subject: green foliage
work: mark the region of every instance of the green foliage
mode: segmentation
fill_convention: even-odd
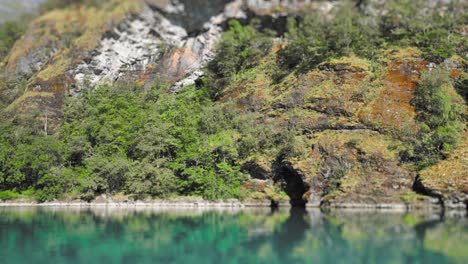
[[[327,51],[328,49],[326,41],[326,37],[321,27],[324,23],[320,23],[319,17],[315,16],[307,16],[301,24],[297,22],[295,18],[288,19],[288,34],[286,35],[290,42],[286,48],[279,53],[279,59],[281,66],[291,69],[297,66],[301,72],[304,72],[320,63],[328,57]]]
[[[11,200],[15,199],[19,197],[19,194],[17,192],[8,190],[4,190],[6,191],[0,191],[0,200],[7,201],[7,200]]]
[[[11,21],[10,22],[6,22],[2,24],[0,24],[0,62],[2,62],[4,58],[5,58],[16,41],[17,40],[21,37],[24,32],[26,28],[25,23],[21,22],[17,22]]]
[[[468,102],[468,74],[465,70],[456,81],[455,84],[455,88],[456,88],[458,93],[465,99],[465,102]]]
[[[322,11],[308,11],[296,18],[289,18],[286,36],[288,45],[279,53],[278,60],[283,70],[296,70],[301,73],[311,70],[324,61],[331,58],[354,55],[373,60],[378,59],[382,49],[388,46],[417,46],[423,51],[423,56],[430,61],[439,62],[456,54],[464,56],[467,49],[467,42],[462,32],[468,20],[463,3],[454,1],[446,7],[447,12],[440,12],[440,7],[430,7],[426,1],[417,1],[399,0],[397,1],[384,1],[380,3],[374,3],[372,9],[377,9],[369,13],[365,13],[349,1],[345,1],[337,5],[330,14],[326,14]],[[382,14],[376,10],[386,10]]]
[[[375,19],[364,15],[350,2],[345,2],[333,10],[331,14],[331,19],[321,11],[304,12],[299,18],[289,18],[286,37],[288,44],[279,54],[279,62],[282,67],[288,69],[296,69],[300,72],[305,72],[315,67],[322,62],[333,57],[349,56],[354,54],[368,58],[372,58],[376,56],[382,41]]]
[[[82,96],[70,99],[66,107],[64,123],[58,136],[45,136],[34,128],[23,128],[3,121],[0,137],[2,145],[0,152],[0,190],[25,190],[34,187],[34,196],[39,201],[47,201],[62,197],[71,192],[85,200],[91,200],[98,194],[125,192],[138,198],[151,197],[166,197],[174,195],[198,195],[208,199],[229,198],[233,197],[242,198],[241,186],[248,178],[240,169],[240,160],[259,153],[274,152],[277,144],[281,144],[281,132],[270,126],[258,124],[253,114],[241,113],[231,102],[224,105],[214,104],[205,90],[191,87],[178,94],[168,93],[165,87],[157,85],[149,89],[117,85],[102,87],[86,92]]]
[[[432,61],[439,61],[451,57],[454,53],[462,54],[467,51],[466,40],[461,33],[468,20],[466,12],[466,4],[461,1],[451,1],[451,3],[442,7],[436,2],[434,6],[428,5],[427,1],[417,0],[419,1],[400,0],[398,1],[390,1],[383,3],[381,7],[389,11],[381,16],[379,24],[383,35],[386,41],[399,45],[414,45],[420,48],[424,52],[423,56]],[[441,9],[447,9],[442,12]]]
[[[162,159],[151,162],[147,160],[140,161],[136,161],[133,166],[126,188],[128,192],[134,195],[138,198],[143,198],[147,196],[156,197],[166,197],[177,192],[179,187],[183,184],[170,168],[166,168],[163,166],[167,165],[167,160]]]
[[[101,1],[89,0],[47,0],[39,6],[39,9],[41,13],[45,13],[51,10],[65,8],[74,5],[82,4],[88,6],[99,6]]]
[[[16,99],[20,97],[24,93],[26,89],[27,81],[25,78],[16,76],[15,74],[5,69],[0,69],[0,109],[4,109],[9,105]]]
[[[0,180],[0,189],[11,189],[26,190],[31,186],[35,186],[39,180],[46,176],[51,168],[62,163],[62,144],[53,137],[49,136],[31,135],[29,131],[22,130],[12,126],[2,125],[0,133],[0,139],[2,147],[0,151],[0,176],[3,176]]]
[[[213,60],[209,63],[208,68],[209,74],[206,82],[209,87],[210,94],[213,98],[217,98],[220,94],[223,88],[232,81],[239,72],[253,67],[257,65],[260,59],[270,51],[272,46],[272,37],[274,33],[269,31],[265,32],[258,30],[259,26],[255,19],[250,25],[242,26],[238,20],[231,20],[229,23],[229,30],[223,34],[222,40],[218,44],[216,51],[216,55]]]
[[[52,136],[45,136],[41,134],[35,134],[33,131],[3,122],[0,128],[0,143],[2,147],[0,150],[0,190],[11,190],[26,191],[30,192],[31,188],[35,189],[34,196],[42,201],[55,199],[64,192],[71,189],[70,184],[72,179],[63,175],[64,174],[56,172],[63,163],[63,155],[64,147],[61,141]]]
[[[53,200],[71,193],[85,200],[92,200],[96,195],[124,193],[140,198],[151,197],[169,197],[175,195],[195,195],[210,199],[244,197],[241,187],[248,177],[241,169],[242,164],[257,157],[276,157],[283,151],[292,157],[309,155],[304,144],[293,137],[301,132],[268,123],[260,114],[239,110],[234,102],[216,102],[226,87],[244,73],[255,68],[272,49],[274,32],[259,29],[258,21],[245,26],[233,19],[217,47],[215,57],[207,67],[207,75],[203,88],[190,87],[177,94],[170,93],[165,86],[144,87],[118,84],[90,89],[79,96],[68,100],[62,130],[54,136],[43,135],[39,121],[18,124],[0,120],[0,199],[13,199],[17,192],[29,191],[40,201]],[[418,46],[428,60],[437,62],[456,54],[466,54],[466,40],[460,33],[468,18],[455,2],[443,14],[427,8],[418,1],[399,0],[382,3],[387,11],[383,14],[365,13],[348,2],[341,3],[326,16],[321,12],[304,12],[301,16],[289,18],[284,48],[277,53],[278,65],[272,65],[274,79],[278,80],[291,72],[304,73],[333,58],[354,55],[378,62],[382,50],[388,46]],[[412,149],[405,154],[423,167],[438,161],[454,146],[462,125],[463,104],[449,93],[450,79],[446,71],[438,68],[422,75],[414,100],[420,127],[418,133],[408,138]],[[4,71],[0,79],[0,108],[7,106],[25,90],[26,82]],[[0,55],[5,56],[24,30],[19,24],[7,23],[0,26]],[[350,167],[344,161],[338,160],[327,164],[335,173],[326,184],[330,192],[338,188],[341,180]],[[89,1],[49,0],[42,8],[46,10],[84,3]],[[454,85],[466,97],[466,73]]]
[[[462,126],[464,107],[461,103],[461,100],[457,101],[449,94],[449,88],[451,88],[451,81],[447,71],[441,68],[437,68],[430,71],[423,72],[416,91],[413,102],[416,108],[417,114],[417,119],[420,123],[420,128],[418,134],[413,138],[414,154],[421,167],[431,165],[444,158],[446,153],[451,150],[456,143]]]

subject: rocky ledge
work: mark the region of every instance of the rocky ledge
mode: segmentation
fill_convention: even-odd
[[[81,208],[94,207],[121,208],[200,208],[237,208],[260,207],[266,208],[271,206],[271,202],[268,200],[262,200],[240,201],[236,199],[231,199],[212,201],[205,200],[201,198],[179,198],[155,200],[121,200],[109,198],[105,196],[101,196],[90,202],[78,200],[70,201],[54,201],[42,203],[27,201],[10,201],[0,202],[0,207],[25,207],[29,206],[40,207],[83,207]]]
[[[269,199],[254,199],[246,200],[230,199],[210,201],[202,198],[196,198],[188,197],[164,199],[152,199],[138,200],[118,198],[102,195],[89,202],[81,200],[61,201],[57,200],[41,203],[29,200],[24,200],[0,201],[0,207],[37,207],[80,208],[120,208],[124,209],[139,208],[161,208],[165,209],[202,208],[210,209],[221,208],[291,208],[290,202],[285,200],[279,201],[273,201]],[[402,211],[418,210],[429,211],[457,211],[464,212],[466,209],[459,206],[448,206],[444,208],[435,201],[422,204],[388,203],[330,203],[326,205],[321,205],[310,203],[305,205],[306,208],[338,209],[361,210],[379,210]]]

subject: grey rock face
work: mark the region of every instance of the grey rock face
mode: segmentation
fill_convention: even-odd
[[[20,58],[16,66],[16,74],[23,76],[27,76],[40,70],[45,63],[55,54],[56,50],[51,47],[47,48],[43,48],[34,50],[28,53],[27,56]]]
[[[156,70],[151,70],[149,80],[156,77],[165,79],[173,84],[172,91],[176,92],[188,85],[192,85],[204,75],[202,69],[206,63],[212,59],[215,46],[220,37],[227,20],[232,18],[247,19],[249,14],[260,15],[270,15],[271,10],[281,10],[283,16],[291,12],[296,12],[312,1],[308,0],[275,0],[271,1],[263,0],[216,0],[212,1],[200,0],[145,0],[147,6],[137,15],[129,19],[104,36],[98,48],[92,52],[91,58],[84,61],[70,72],[76,82],[76,88],[69,92],[73,95],[85,87],[93,87],[100,84],[109,84],[129,76],[137,76],[147,72],[148,66],[156,66]],[[330,5],[325,2],[324,6]]]
[[[183,87],[194,84],[203,74],[201,68],[211,59],[215,44],[221,35],[222,29],[221,25],[229,18],[224,14],[225,2],[229,1],[222,0],[209,5],[207,1],[199,1],[201,6],[195,7],[195,2],[189,1],[182,2],[172,1],[153,1],[135,17],[126,21],[107,34],[101,41],[99,48],[92,52],[91,58],[83,62],[70,72],[76,82],[76,88],[70,91],[71,95],[78,93],[82,88],[102,84],[110,84],[132,73],[144,72],[149,65],[155,64],[163,55],[162,64],[157,73],[174,83],[173,91],[177,91]],[[242,16],[239,8],[239,12],[231,12],[229,17]],[[193,23],[189,22],[190,18],[194,18]],[[226,8],[233,9],[228,4]]]
[[[176,25],[183,27],[191,36],[204,29],[204,25],[210,22],[211,18],[224,12],[226,4],[233,1],[231,0],[212,0],[208,1],[204,0],[175,0],[171,1],[165,0],[162,1],[158,0],[146,0],[147,3],[154,8],[161,11],[164,15]]]
[[[168,22],[161,19],[159,22],[151,10],[145,9],[135,18],[125,22],[107,34],[101,41],[99,48],[93,52],[92,59],[81,62],[73,72],[78,89],[85,85],[109,84],[114,82],[127,73],[143,68],[147,65],[155,60],[155,57],[160,53],[159,47],[164,40],[159,35],[154,32],[154,25],[160,25],[163,29]],[[178,28],[170,28],[171,31],[162,32],[158,30],[160,33],[177,38],[184,35],[183,30]]]

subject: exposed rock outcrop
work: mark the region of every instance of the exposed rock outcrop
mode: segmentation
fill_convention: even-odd
[[[20,98],[8,109],[11,114],[20,109],[24,112],[47,111],[52,114],[48,117],[52,129],[60,126],[64,97],[77,94],[84,89],[103,84],[111,84],[117,81],[144,84],[153,83],[155,79],[161,79],[173,86],[172,91],[176,92],[186,86],[195,84],[204,74],[202,69],[212,57],[215,45],[225,27],[228,19],[235,18],[247,20],[255,16],[276,17],[297,12],[311,1],[253,1],[231,0],[202,1],[174,0],[112,0],[101,4],[99,9],[84,7],[53,11],[35,20],[30,26],[24,37],[14,46],[7,62],[7,69],[28,78],[27,99],[38,103],[22,107],[26,100]],[[51,94],[56,98],[53,102],[49,100]],[[324,1],[324,7],[331,5]]]
[[[176,87],[193,84],[196,79],[202,75],[199,71],[212,54],[213,48],[222,31],[218,24],[224,21],[223,19],[217,21],[212,18],[198,29],[201,33],[191,37],[188,29],[178,24],[173,20],[169,19],[162,13],[145,6],[142,11],[109,32],[105,35],[98,48],[94,50],[91,58],[77,66],[72,72],[77,83],[78,91],[87,82],[93,86],[106,83],[111,83],[135,73],[142,74],[151,65],[156,65],[159,60],[163,61],[152,74],[164,77],[168,81],[172,83],[179,81]],[[180,80],[189,75],[188,80]]]
[[[268,163],[264,156],[255,161],[250,160],[244,167],[249,174],[265,179],[274,178],[288,195],[293,204],[311,206],[360,206],[397,208],[407,208],[414,198],[419,199],[414,192],[413,185],[416,179],[416,172],[400,157],[400,150],[404,148],[406,143],[393,136],[392,130],[416,129],[415,110],[411,103],[421,71],[432,68],[430,64],[421,59],[420,52],[415,49],[401,49],[386,54],[386,63],[382,63],[381,76],[373,81],[371,77],[374,73],[368,61],[353,57],[331,60],[322,64],[316,69],[301,75],[294,74],[287,76],[278,84],[272,84],[270,74],[261,64],[255,71],[255,75],[241,76],[239,82],[229,85],[221,100],[234,100],[240,109],[255,109],[265,122],[274,124],[301,132],[301,136],[296,137],[296,145],[284,150],[281,158],[271,156]],[[436,187],[430,185],[426,177],[424,186],[443,197],[453,197],[454,193],[449,186],[443,187],[444,195]],[[456,198],[446,199],[453,206],[464,206],[464,196],[455,195]],[[467,186],[466,175],[457,175],[459,194]],[[458,173],[464,172],[462,162],[457,157]],[[432,177],[433,181],[444,174],[439,170]],[[433,200],[426,198],[424,206],[433,206]],[[262,63],[272,63],[267,57]],[[447,180],[447,185],[454,180]]]
[[[240,5],[233,9],[227,0],[213,1],[167,1],[147,0],[144,9],[106,34],[97,49],[93,51],[92,56],[72,71],[79,90],[87,84],[95,85],[106,83],[112,83],[122,78],[127,78],[132,73],[143,74],[149,66],[154,69],[149,73],[148,83],[156,78],[162,78],[173,85],[173,92],[192,84],[203,75],[201,69],[212,56],[215,44],[221,35],[223,25],[227,19],[244,17]]]
[[[403,142],[389,134],[389,130],[415,129],[416,112],[411,103],[421,71],[435,67],[423,59],[419,50],[409,48],[389,52],[379,72],[375,71],[368,60],[351,57],[330,60],[304,74],[291,74],[276,84],[269,67],[261,67],[240,81],[231,83],[225,90],[219,102],[234,101],[240,109],[255,112],[261,121],[299,132],[297,138],[298,146],[292,146],[277,156],[255,157],[239,165],[254,178],[245,185],[246,189],[257,193],[261,199],[282,200],[275,191],[278,186],[286,193],[292,205],[335,206],[341,204],[379,204],[402,205],[406,194],[412,193],[416,179],[416,191],[436,197],[447,207],[467,207],[466,140],[449,159],[423,171],[419,176],[400,159],[399,151]],[[83,90],[120,81],[149,85],[159,78],[170,84],[174,93],[195,83],[204,75],[203,68],[213,57],[214,49],[229,19],[236,18],[246,22],[255,17],[261,18],[263,24],[278,20],[283,28],[286,15],[296,14],[309,4],[328,13],[335,1],[321,2],[306,0],[210,0],[112,0],[101,9],[83,8],[56,11],[39,18],[31,24],[25,35],[13,48],[6,65],[7,69],[28,79],[27,91],[4,111],[18,120],[37,112],[41,123],[47,123],[46,133],[53,133],[60,125],[65,97],[78,95]],[[459,76],[464,68],[452,60],[446,60],[445,64],[454,78]],[[261,63],[275,63],[275,53],[285,47],[278,44]]]

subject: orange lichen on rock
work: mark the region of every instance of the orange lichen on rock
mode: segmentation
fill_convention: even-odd
[[[283,44],[274,45],[271,50],[274,53],[276,53],[282,50],[289,45],[286,43],[281,43]]]
[[[170,80],[175,80],[179,79],[183,77],[194,69],[194,65],[196,65],[199,56],[190,49],[183,48],[179,48],[174,50],[167,55],[163,60],[161,72],[164,72],[164,77]]]
[[[137,79],[137,84],[142,85],[144,85],[146,82],[152,75],[151,71],[145,71],[141,76],[140,74],[138,81]]]
[[[460,76],[464,71],[464,69],[451,69],[450,68],[449,75],[451,78],[455,78],[455,79],[460,77]]]
[[[423,59],[417,58],[410,58],[408,59],[397,59],[391,62],[388,67],[387,73],[384,78],[384,87],[378,96],[370,106],[359,113],[360,120],[366,123],[378,124],[384,128],[394,128],[401,129],[413,125],[414,118],[416,114],[414,106],[410,104],[417,86],[417,83],[420,77],[421,72],[425,69],[426,63]]]
[[[52,85],[50,90],[54,92],[62,92],[66,90],[66,85],[62,83],[56,83]]]

